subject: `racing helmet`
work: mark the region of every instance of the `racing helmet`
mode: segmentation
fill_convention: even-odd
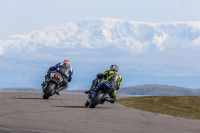
[[[66,65],[70,65],[70,64],[69,60],[65,60],[62,62]]]
[[[118,71],[118,66],[114,64],[110,66],[110,70]]]

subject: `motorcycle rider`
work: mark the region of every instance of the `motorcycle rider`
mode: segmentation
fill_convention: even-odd
[[[108,90],[104,96],[104,98],[108,98],[109,95],[110,100],[108,100],[112,103],[116,102],[116,92],[119,88],[122,81],[122,77],[119,73],[118,71],[119,69],[117,65],[114,64],[110,66],[110,70],[106,70],[105,72],[97,74],[97,78],[93,80],[92,86],[91,86],[90,90],[84,92],[87,94],[93,91],[93,97],[97,95],[98,90],[101,86],[102,84],[103,86],[103,82],[108,81],[111,85],[112,89],[108,89]],[[102,78],[106,79],[103,81],[98,80],[100,79]]]
[[[68,87],[68,82],[70,82],[72,80],[73,70],[71,66],[70,67],[70,63],[69,60],[64,60],[63,62],[59,63],[58,63],[54,66],[50,67],[48,71],[46,73],[45,77],[45,81],[41,84],[44,90],[44,87],[49,79],[50,78],[50,74],[51,72],[55,72],[55,71],[59,73],[63,79],[63,80],[62,84],[60,88],[56,90],[56,94],[60,95],[59,94],[59,90],[60,91]]]

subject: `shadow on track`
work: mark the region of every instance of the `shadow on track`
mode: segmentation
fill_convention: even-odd
[[[71,108],[88,108],[84,106],[52,106],[54,107],[58,107]]]
[[[53,107],[57,107],[70,108],[88,108],[90,107],[80,106],[51,106]],[[109,107],[95,107],[97,108],[101,109],[99,108],[104,108],[104,109]]]
[[[24,99],[37,100],[43,100],[43,98],[12,98],[15,99]]]

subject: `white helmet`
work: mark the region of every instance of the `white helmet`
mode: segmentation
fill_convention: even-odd
[[[110,66],[110,70],[118,71],[118,66],[113,64],[113,65]]]

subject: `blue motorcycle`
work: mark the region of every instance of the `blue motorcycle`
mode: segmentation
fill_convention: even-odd
[[[89,106],[91,108],[95,108],[98,104],[102,104],[106,101],[109,101],[109,96],[108,94],[113,90],[112,87],[111,83],[109,81],[103,80],[101,81],[100,81],[96,87],[92,93],[91,91],[88,95],[88,98],[86,102],[85,101],[85,106],[87,107]]]

